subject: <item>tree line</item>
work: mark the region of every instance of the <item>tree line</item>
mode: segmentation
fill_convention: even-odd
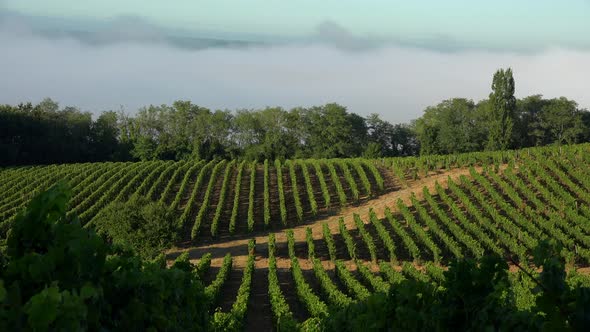
[[[576,102],[563,97],[551,99],[546,99],[539,95],[534,95],[519,99],[514,98],[515,85],[512,70],[500,70],[495,73],[489,98],[476,103],[471,100],[463,98],[455,98],[443,101],[437,105],[426,108],[424,115],[414,122],[412,127],[420,144],[420,153],[425,154],[447,154],[476,151],[513,149],[554,144],[570,144],[590,141],[590,112],[580,108]]]
[[[500,69],[494,75],[489,98],[476,103],[466,98],[453,98],[427,108],[420,118],[405,124],[393,124],[374,114],[364,117],[348,111],[344,106],[334,103],[306,108],[299,107],[288,110],[276,106],[257,110],[211,110],[188,101],[177,101],[170,105],[142,107],[135,115],[112,111],[104,112],[94,120],[91,113],[82,111],[75,107],[60,108],[54,100],[46,99],[38,104],[0,105],[0,164],[5,165],[138,160],[180,160],[184,159],[207,160],[218,158],[255,160],[296,158],[383,157],[454,153],[519,148],[552,144],[567,144],[590,141],[590,113],[565,97],[548,99],[535,95],[520,99],[515,99],[515,83],[511,69]]]

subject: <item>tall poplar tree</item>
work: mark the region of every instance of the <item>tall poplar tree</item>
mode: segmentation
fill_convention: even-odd
[[[512,71],[509,67],[507,70],[501,69],[494,74],[492,85],[492,92],[489,97],[491,105],[488,121],[489,132],[487,146],[487,150],[504,150],[510,147],[516,107],[516,98],[514,97],[515,87],[515,83]]]

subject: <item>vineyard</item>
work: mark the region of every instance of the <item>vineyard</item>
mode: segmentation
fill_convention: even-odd
[[[171,260],[182,254],[189,255],[204,283],[214,326],[256,330],[290,330],[313,323],[314,319],[326,317],[333,308],[344,308],[367,298],[375,292],[386,292],[408,278],[439,285],[444,279],[448,263],[454,259],[481,258],[492,253],[504,257],[515,271],[533,266],[532,254],[543,240],[552,240],[562,248],[559,254],[573,272],[571,278],[582,278],[574,271],[586,272],[590,263],[590,145],[577,145],[502,152],[371,160],[361,159],[315,160],[266,160],[261,163],[244,161],[105,163],[24,167],[0,170],[0,191],[4,193],[0,202],[1,231],[4,236],[17,212],[37,193],[65,178],[73,192],[68,214],[77,214],[85,227],[91,227],[109,203],[140,196],[164,203],[177,212],[181,240],[169,254]],[[525,310],[534,304],[533,284],[518,272],[510,276],[520,310]]]

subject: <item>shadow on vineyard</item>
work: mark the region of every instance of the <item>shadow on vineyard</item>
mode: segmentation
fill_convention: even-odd
[[[536,287],[531,291],[523,289],[513,282],[504,258],[496,256],[486,256],[477,261],[473,260],[452,261],[442,276],[442,280],[427,280],[405,279],[393,284],[388,293],[377,293],[364,300],[330,311],[325,320],[321,322],[321,329],[328,331],[395,330],[415,331],[434,330],[465,331],[500,330],[521,331],[544,330],[567,330],[584,331],[590,322],[590,288],[587,282],[582,287],[575,276],[566,277],[564,262],[557,258],[560,250],[545,243],[539,244],[534,259],[538,267],[542,267],[542,272],[536,277],[523,270],[524,278],[530,278],[524,282],[534,283]],[[518,298],[520,296],[528,296],[530,301],[524,308]],[[529,291],[529,294],[518,294]]]

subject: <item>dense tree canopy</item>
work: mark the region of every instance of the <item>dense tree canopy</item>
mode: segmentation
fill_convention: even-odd
[[[427,108],[424,115],[416,121],[416,132],[421,144],[422,154],[442,154],[477,151],[482,150],[485,137],[485,128],[479,125],[484,117],[483,111],[486,109],[486,102],[476,106],[471,100],[459,98],[455,98]]]
[[[193,104],[189,101],[178,101],[170,105],[150,106],[142,108],[133,116],[120,112],[104,112],[95,121],[90,114],[71,107],[60,109],[55,102],[47,99],[38,105],[24,104],[16,106],[4,105],[0,107],[0,164],[8,165],[23,164],[80,162],[104,160],[164,160],[234,158],[243,158],[251,160],[299,158],[328,158],[361,156],[369,152],[375,157],[414,154],[418,149],[413,131],[405,125],[393,125],[373,115],[366,119],[335,103],[308,108],[296,108],[289,111],[276,107],[259,110],[215,111]]]
[[[511,69],[501,69],[494,74],[490,98],[477,102],[463,98],[454,98],[426,108],[422,117],[409,124],[391,124],[375,114],[363,117],[348,111],[344,106],[334,103],[306,108],[299,107],[288,110],[278,107],[269,107],[258,110],[211,110],[188,101],[179,100],[170,105],[142,107],[135,115],[118,112],[108,111],[93,119],[91,114],[72,107],[59,108],[59,104],[47,98],[38,104],[0,105],[0,165],[62,163],[96,161],[209,159],[220,158],[242,158],[250,160],[304,158],[368,157],[372,158],[424,154],[444,154],[582,142],[590,140],[590,112],[579,108],[576,102],[567,98],[545,99],[539,94],[518,100],[514,97],[516,86]]]

